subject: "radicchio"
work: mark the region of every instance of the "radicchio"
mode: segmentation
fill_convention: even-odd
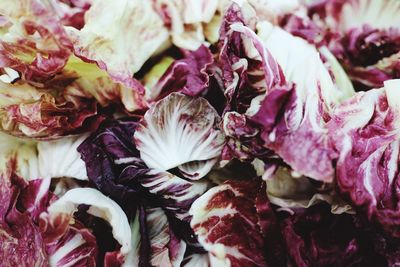
[[[147,111],[137,129],[135,133],[135,141],[137,148],[140,152],[141,159],[145,162],[148,167],[164,171],[167,171],[177,167],[182,175],[190,179],[196,180],[201,178],[207,174],[216,162],[219,156],[224,140],[223,134],[218,128],[220,118],[214,108],[203,98],[194,98],[178,93],[173,93],[159,101]]]
[[[205,25],[211,21],[216,10],[219,1],[209,0],[179,0],[175,1],[161,0],[152,0],[155,9],[164,22],[165,27],[167,27],[171,35],[173,44],[181,48],[192,50],[198,49],[201,44],[205,42]]]
[[[4,133],[0,133],[0,159],[6,161],[12,159],[15,161],[15,167],[13,171],[16,175],[26,180],[34,178],[39,178],[39,167],[37,153],[37,146],[36,142],[29,141],[24,139],[17,138]]]
[[[291,209],[280,208],[270,204],[265,194],[265,187],[260,181],[254,180],[240,181],[228,181],[211,189],[194,202],[190,212],[193,216],[191,225],[198,236],[199,241],[208,252],[211,265],[222,266],[355,266],[391,266],[399,260],[398,241],[387,239],[377,232],[368,228],[361,219],[355,215],[346,213],[340,214],[331,214],[331,207],[326,203],[320,203],[307,208],[298,207]]]
[[[192,181],[181,178],[169,172],[150,168],[144,163],[140,157],[133,138],[138,124],[136,119],[116,121],[105,121],[96,132],[91,135],[78,149],[86,165],[88,176],[98,189],[119,203],[126,213],[131,223],[140,234],[139,238],[138,253],[139,261],[144,264],[152,263],[157,265],[161,263],[175,265],[181,262],[186,251],[185,247],[189,246],[188,242],[194,242],[188,222],[190,218],[188,211],[193,201],[205,192],[209,186],[208,181]],[[160,219],[163,223],[157,224],[152,221]],[[157,233],[167,238],[161,240]],[[134,226],[136,220],[138,225]],[[170,260],[165,262],[161,260]]]
[[[175,235],[166,215],[162,208],[158,207],[150,207],[146,209],[146,220],[147,226],[149,230],[149,236],[151,247],[151,257],[150,264],[153,266],[172,266],[170,267],[180,266],[184,256],[186,249],[186,243]]]
[[[88,214],[101,218],[108,222],[112,228],[112,233],[114,238],[121,246],[120,251],[120,255],[114,256],[117,258],[121,258],[120,261],[125,262],[125,256],[127,256],[133,248],[131,246],[131,229],[127,217],[119,205],[109,198],[101,194],[98,190],[90,188],[76,188],[68,191],[59,199],[53,202],[48,208],[47,214],[40,216],[45,219],[48,224],[56,225],[61,221],[67,224],[74,220],[73,213],[78,210],[78,205],[88,205],[89,207],[87,211]],[[106,259],[108,256],[106,253]]]
[[[400,80],[385,81],[385,87],[358,94],[337,108],[329,125],[330,133],[336,147],[340,154],[337,162],[336,177],[339,189],[351,202],[354,207],[368,218],[373,221],[389,235],[400,238],[400,213],[398,168],[399,154],[399,112],[400,108],[399,97]]]
[[[185,58],[174,61],[169,67],[151,90],[149,98],[154,99],[161,99],[172,92],[180,92],[189,96],[198,96],[202,94],[209,85],[209,78],[208,69],[213,62],[213,56],[208,48],[204,46],[200,46],[196,51],[188,52]]]
[[[233,4],[227,11],[220,29],[219,52],[218,54],[220,67],[222,71],[225,89],[225,94],[228,100],[228,104],[227,111],[237,111],[242,114],[246,112],[250,106],[252,99],[263,94],[274,86],[285,82],[285,78],[282,73],[278,64],[251,28],[247,27],[239,6]]]
[[[285,79],[276,61],[264,47],[261,41],[254,32],[251,27],[246,25],[247,20],[238,5],[234,4],[228,8],[223,20],[220,31],[220,38],[218,44],[218,51],[216,64],[220,69],[226,97],[227,101],[223,118],[223,129],[227,139],[222,155],[223,165],[235,158],[244,161],[252,161],[256,158],[262,159],[265,163],[264,169],[272,171],[276,168],[274,152],[268,150],[263,147],[263,143],[260,137],[260,129],[248,119],[247,114],[250,108],[252,100],[261,96],[277,84],[284,83]]]
[[[25,80],[36,82],[42,82],[52,77],[64,67],[72,50],[72,45],[62,26],[54,15],[51,7],[48,2],[33,0],[25,0],[21,2],[9,1],[1,1],[0,6],[0,11],[1,17],[5,22],[0,25],[1,32],[0,51],[0,68],[8,67],[18,71]]]
[[[61,74],[56,77],[55,81],[50,81],[50,83],[56,83],[57,85],[58,80],[65,83],[67,90],[75,91],[84,93],[89,98],[94,98],[101,106],[105,107],[113,104],[118,108],[122,106],[121,111],[132,112],[139,110],[147,109],[147,103],[144,98],[145,90],[142,84],[135,79],[130,79],[128,83],[115,82],[106,71],[100,68],[92,62],[85,62],[75,56],[71,56]]]
[[[86,133],[81,135],[64,137],[60,139],[51,141],[40,141],[37,145],[38,156],[39,178],[57,178],[68,177],[80,180],[88,180],[87,176],[85,166],[78,153],[77,148],[88,135]],[[48,159],[57,159],[58,164],[56,164]]]
[[[60,91],[57,87],[43,88],[38,88],[21,81],[12,84],[0,82],[0,129],[13,135],[18,136],[45,139],[54,138],[68,134],[80,132],[96,126],[101,118],[97,116],[97,107],[95,102],[82,92],[69,88]]]
[[[210,254],[210,259],[211,263],[216,261],[225,266],[267,266],[267,263],[273,266],[284,266],[283,264],[285,259],[280,255],[279,238],[279,233],[274,231],[278,230],[273,212],[265,194],[265,185],[259,181],[253,180],[247,181],[228,181],[221,185],[212,188],[193,203],[190,213],[193,217],[191,221],[191,225],[198,237],[199,241]]]
[[[300,38],[293,36],[279,28],[265,22],[258,24],[258,34],[279,64],[288,83],[278,86],[267,92],[262,100],[253,103],[255,112],[251,119],[262,126],[262,136],[266,147],[276,152],[295,172],[320,181],[329,182],[333,180],[334,171],[332,162],[336,157],[331,141],[328,137],[328,131],[326,125],[331,109],[337,105],[343,94],[334,84],[328,71],[325,67],[315,47]],[[286,47],[281,45],[282,42],[292,45]],[[308,68],[302,68],[306,63]],[[303,140],[306,142],[300,142],[296,140]]]
[[[2,234],[0,236],[2,246],[1,253],[1,257],[4,265],[29,266],[44,266],[48,265],[53,266],[66,266],[70,265],[79,266],[95,266],[97,259],[97,249],[96,240],[92,233],[82,225],[79,221],[75,221],[69,224],[61,218],[55,223],[49,223],[42,213],[46,211],[48,206],[55,200],[55,196],[49,192],[50,179],[34,180],[28,183],[16,175],[14,171],[16,168],[16,161],[12,159],[7,161],[2,160],[2,173],[0,181],[0,188],[3,205],[0,211],[0,225]]]
[[[94,0],[91,6],[85,15],[85,24],[81,30],[71,27],[67,27],[67,32],[73,43],[74,47],[74,53],[85,61],[94,62],[102,69],[107,71],[114,80],[131,87],[133,81],[132,77],[134,73],[138,71],[147,59],[154,54],[158,48],[160,48],[168,38],[168,32],[161,19],[152,7],[151,1],[142,2],[137,0],[133,1],[121,0],[117,2],[106,2],[99,0]]]
[[[34,141],[15,137],[2,133],[0,135],[0,157],[6,160],[14,159],[16,162],[16,167],[14,171],[18,176],[28,181],[40,178],[44,179],[63,178],[70,178],[80,180],[88,180],[84,163],[81,159],[80,155],[76,150],[77,146],[88,136],[86,134],[64,137],[56,140],[46,141]],[[54,164],[54,162],[48,159],[57,159],[58,164]]]
[[[306,12],[309,16],[302,16],[288,15],[282,23],[285,28],[294,34],[298,35],[319,46],[326,46],[339,59],[354,82],[358,90],[365,90],[378,87],[382,87],[385,80],[398,78],[400,71],[399,59],[400,47],[400,32],[399,23],[400,5],[396,0],[381,1],[359,0],[344,1],[332,0],[324,0],[308,4]]]
[[[90,8],[92,0],[50,0],[51,6],[61,21],[63,25],[67,26],[71,26],[75,28],[80,29],[84,26],[84,16],[87,10]]]

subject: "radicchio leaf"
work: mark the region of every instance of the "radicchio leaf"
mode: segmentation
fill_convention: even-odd
[[[151,258],[150,262],[152,266],[174,266],[178,267],[182,261],[186,248],[186,243],[176,237],[169,225],[168,219],[163,210],[158,207],[153,208],[146,208],[146,220],[147,226],[149,230],[149,237],[151,244]]]
[[[37,143],[29,140],[18,138],[4,133],[0,133],[0,161],[15,160],[15,164],[14,173],[20,177],[26,180],[34,179],[39,177],[39,166],[37,154]]]
[[[42,215],[47,209],[48,205],[55,200],[55,196],[49,192],[50,179],[33,180],[28,183],[16,175],[15,171],[17,161],[11,159],[2,163],[2,175],[0,182],[0,188],[4,209],[0,209],[0,226],[2,234],[0,236],[1,256],[5,265],[30,266],[67,266],[71,265],[78,266],[95,266],[97,255],[96,241],[93,235],[77,221],[70,224],[60,221],[55,224],[48,224]]]
[[[28,214],[20,213],[15,207],[20,188],[26,185],[14,172],[16,162],[12,160],[8,161],[2,161],[0,185],[0,192],[2,204],[0,210],[0,230],[1,228],[0,241],[1,246],[0,255],[3,261],[2,264],[7,265],[18,265],[22,264],[26,266],[31,265],[44,265],[48,263],[48,259],[44,249],[44,242],[39,229],[34,223]]]
[[[63,232],[62,226],[60,229],[60,221],[53,224],[48,224],[44,223],[45,219],[41,218],[40,224],[43,235],[47,239],[46,250],[49,255],[49,262],[50,266],[88,266],[92,267],[96,266],[97,248],[96,240],[92,233],[87,229],[83,227],[79,222],[75,222],[73,226],[66,227]],[[56,240],[51,239],[57,231],[64,234],[60,235],[58,233]],[[61,221],[61,225],[66,226],[69,224],[63,224]]]
[[[227,141],[223,149],[221,165],[225,165],[234,158],[244,161],[251,162],[257,158],[261,158],[260,162],[264,162],[262,169],[270,170],[271,173],[276,166],[274,160],[269,159],[275,156],[273,152],[265,148],[260,137],[260,129],[253,123],[251,123],[246,115],[249,111],[252,100],[261,96],[272,87],[285,81],[285,79],[276,61],[264,47],[261,41],[254,32],[251,27],[246,25],[246,17],[245,8],[240,9],[238,5],[232,4],[227,10],[223,18],[218,45],[217,64],[222,80],[224,87],[227,104],[224,108],[223,125],[224,132],[227,137]]]
[[[70,90],[81,91],[90,97],[95,98],[103,107],[108,106],[111,104],[124,106],[122,110],[129,112],[133,112],[137,110],[142,110],[148,107],[144,98],[145,90],[142,84],[136,80],[132,78],[128,84],[113,81],[107,72],[103,70],[93,63],[83,61],[75,56],[71,56],[62,72],[58,78],[61,80],[73,80],[73,82],[66,85]]]
[[[212,20],[212,18],[217,9],[218,1],[208,0],[191,0],[187,1],[183,0],[174,1],[162,0],[153,0],[153,4],[156,11],[163,20],[165,27],[167,27],[171,35],[173,44],[181,48],[192,50],[198,49],[201,44],[206,42],[205,41],[204,25]]]
[[[213,57],[209,49],[204,46],[200,46],[196,51],[188,52],[185,58],[174,61],[157,83],[151,90],[150,94],[151,94],[150,98],[161,99],[172,92],[180,92],[189,96],[200,96],[209,85],[209,75],[207,72],[208,68],[213,62]]]
[[[0,45],[0,68],[7,67],[19,71],[24,79],[35,82],[42,82],[52,77],[64,67],[71,53],[72,45],[69,39],[58,20],[53,14],[51,6],[46,2],[35,0],[24,0],[21,2],[17,2],[5,0],[0,2],[0,13],[7,22],[0,26],[1,29],[0,34],[1,38]]]
[[[91,6],[91,0],[50,0],[50,2],[54,12],[55,12],[61,21],[62,24],[66,26],[71,26],[77,29],[81,29],[84,25],[84,16],[86,12]]]
[[[201,196],[207,189],[210,184],[206,181],[189,181],[167,172],[161,172],[154,170],[150,170],[146,175],[138,179],[141,185],[149,190],[149,192],[157,196],[162,201],[162,205],[165,209],[170,211],[178,218],[184,221],[191,221],[188,212],[194,200]]]
[[[43,139],[54,138],[68,134],[79,132],[97,125],[100,118],[96,116],[97,112],[97,107],[95,102],[87,97],[84,93],[70,88],[66,88],[60,91],[56,88],[37,88],[22,81],[12,84],[4,83],[0,82],[0,128],[4,131],[16,136],[24,136]]]
[[[345,102],[337,108],[329,125],[331,137],[334,141],[336,148],[340,153],[337,163],[336,177],[339,189],[351,202],[355,208],[382,228],[389,235],[400,238],[400,213],[398,168],[399,154],[399,142],[398,133],[400,128],[398,115],[400,110],[399,97],[400,80],[385,81],[385,88],[371,90],[365,93],[359,93],[354,97]]]
[[[14,171],[18,176],[28,181],[36,179],[58,178],[65,179],[66,177],[81,180],[88,180],[84,163],[81,159],[80,155],[76,150],[79,145],[87,136],[87,134],[64,137],[56,140],[46,141],[34,141],[15,137],[2,133],[0,136],[0,157],[5,160],[14,159],[16,162],[16,168]],[[48,159],[57,159],[58,164],[54,164],[54,162]]]
[[[284,21],[285,28],[295,34],[305,37],[309,41],[320,46],[326,46],[339,59],[354,82],[358,90],[366,90],[378,87],[382,87],[385,80],[398,78],[400,67],[398,63],[400,55],[400,32],[399,23],[400,5],[396,0],[381,1],[359,0],[344,1],[332,0],[325,0],[309,4],[306,11],[308,17],[299,18],[287,15],[291,18]],[[304,36],[308,32],[319,33]],[[302,23],[293,23],[295,21]]]
[[[82,135],[64,137],[60,139],[51,141],[42,141],[38,142],[37,147],[38,154],[39,176],[41,178],[57,178],[68,177],[83,180],[88,180],[84,162],[81,160],[80,155],[77,150],[77,147],[88,137],[87,133]],[[54,164],[50,159],[57,160],[57,164]]]
[[[133,119],[122,121],[104,121],[100,126],[97,131],[87,138],[78,148],[82,158],[85,163],[88,177],[103,194],[109,196],[120,204],[128,214],[132,211],[131,208],[136,211],[137,200],[140,190],[136,182],[136,178],[148,172],[148,168],[139,157],[139,153],[133,141],[133,137],[137,124],[137,120]]]
[[[261,95],[274,86],[284,83],[285,79],[277,62],[265,48],[262,42],[252,29],[246,26],[244,20],[243,16],[238,6],[234,4],[226,11],[220,31],[219,50],[218,54],[223,76],[225,88],[225,94],[228,100],[228,111],[236,111],[242,114],[246,112],[250,105],[253,98]]]
[[[293,170],[302,175],[324,182],[332,182],[334,172],[332,162],[335,158],[336,154],[327,133],[326,123],[332,108],[339,103],[342,93],[334,84],[315,47],[300,38],[293,36],[279,28],[273,26],[267,22],[263,22],[259,27],[259,36],[281,66],[284,74],[289,83],[276,87],[269,91],[261,101],[257,111],[257,102],[253,102],[254,108],[252,120],[263,127],[262,137],[266,147],[276,152]],[[287,47],[280,45],[283,43],[292,44]],[[304,64],[309,65],[307,69],[303,69]],[[300,143],[296,140],[306,140]]]
[[[209,172],[219,155],[224,141],[222,133],[218,128],[220,118],[216,111],[205,99],[189,97],[179,93],[172,93],[152,106],[145,114],[138,127],[134,135],[137,148],[140,152],[141,157],[148,167],[163,171],[167,171],[177,167],[181,170],[181,174],[190,179],[196,180],[201,178]],[[185,164],[204,160],[204,164],[199,164],[197,169],[189,168]]]
[[[210,254],[212,264],[214,259],[225,266],[266,266],[267,262],[275,262],[274,266],[281,266],[282,259],[279,255],[279,242],[273,239],[275,226],[273,213],[271,208],[265,195],[265,187],[260,182],[253,180],[247,181],[228,181],[221,185],[212,188],[193,203],[190,213],[193,217],[191,222],[191,226],[197,235],[200,243]],[[269,242],[274,241],[275,248],[269,246]],[[264,257],[269,254],[271,257]],[[268,236],[271,241],[267,241]],[[276,251],[278,254],[274,255]]]
[[[87,213],[105,220],[111,225],[114,238],[121,245],[120,252],[120,257],[124,258],[133,249],[131,246],[131,229],[127,218],[123,210],[114,201],[100,193],[98,190],[90,188],[75,188],[66,192],[62,197],[51,204],[48,209],[46,216],[50,222],[54,225],[56,221],[65,221],[67,222],[73,220],[73,213],[77,211],[78,205],[86,205],[90,206]]]
[[[94,0],[90,8],[85,15],[85,26],[80,30],[70,27],[66,29],[74,45],[74,53],[85,61],[94,62],[102,69],[107,71],[114,80],[122,83],[129,87],[134,87],[132,75],[139,70],[146,60],[152,56],[156,51],[168,38],[168,32],[158,14],[153,10],[151,1],[137,1],[119,0],[116,2],[106,2],[99,0]]]

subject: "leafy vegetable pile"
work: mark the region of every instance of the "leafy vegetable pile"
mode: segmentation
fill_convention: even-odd
[[[400,260],[400,78],[400,39],[400,2],[396,0],[241,0],[154,0],[150,1],[128,0],[0,0],[0,202],[0,266],[274,266],[399,266]]]

